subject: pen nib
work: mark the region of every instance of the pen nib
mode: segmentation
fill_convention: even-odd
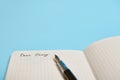
[[[55,60],[56,62],[60,62],[60,58],[55,54]]]

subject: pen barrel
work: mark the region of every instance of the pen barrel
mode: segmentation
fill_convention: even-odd
[[[69,69],[68,69],[64,71],[65,77],[69,80],[77,80],[77,79]]]

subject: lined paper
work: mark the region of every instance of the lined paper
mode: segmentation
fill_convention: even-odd
[[[85,56],[83,52],[79,51],[65,50],[60,51],[62,50],[57,51],[53,50],[54,51],[48,51],[44,50],[46,51],[18,51],[14,52],[12,56],[9,64],[7,73],[6,78],[6,80],[64,80],[64,79],[61,74],[56,65],[56,64],[53,59],[55,53],[56,54],[65,62],[65,63],[71,70],[78,79],[79,80],[95,80],[94,76],[90,68]]]
[[[120,80],[120,37],[115,37],[111,38],[99,41],[93,44],[86,49],[84,50],[86,51],[84,51],[87,58],[90,64],[94,74],[97,80]]]

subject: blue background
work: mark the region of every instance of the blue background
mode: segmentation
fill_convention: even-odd
[[[7,67],[11,53],[16,50],[35,50],[48,49],[52,50],[57,49],[69,49],[82,50],[95,41],[105,38],[120,35],[120,0],[0,0],[0,80],[4,80],[5,73],[7,69]]]

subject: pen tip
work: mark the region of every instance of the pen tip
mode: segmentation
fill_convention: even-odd
[[[60,61],[59,57],[55,54],[55,61],[58,62]]]

